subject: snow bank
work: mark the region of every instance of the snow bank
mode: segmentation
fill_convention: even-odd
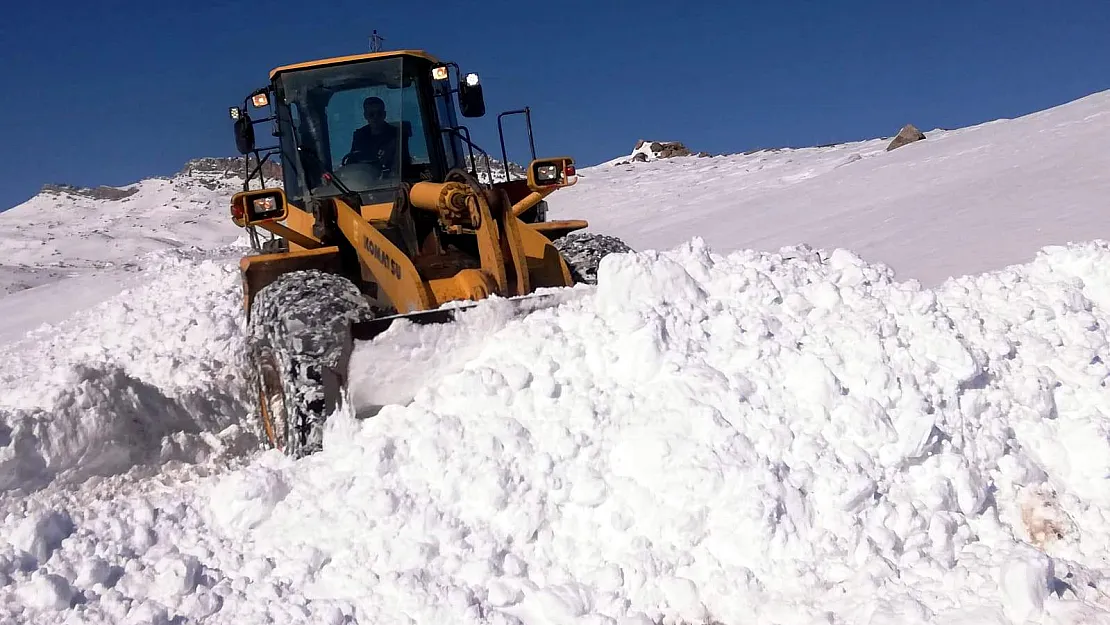
[[[1044,250],[1032,263],[926,290],[842,250],[821,256],[808,249],[716,256],[696,241],[674,252],[613,256],[603,261],[598,289],[579,288],[564,305],[502,324],[463,364],[416,394],[412,404],[387,406],[369,421],[339,415],[328,429],[324,452],[296,463],[267,452],[241,470],[167,493],[105,504],[67,540],[38,568],[10,555],[0,606],[38,622],[61,622],[66,612],[48,613],[81,592],[89,622],[176,617],[240,623],[344,622],[623,623],[1109,623],[1107,437],[1107,326],[1110,322],[1110,246],[1100,243]],[[114,574],[77,571],[92,550]],[[118,584],[89,585],[81,580],[120,577]],[[415,340],[407,328],[397,339],[411,348]]]
[[[169,253],[147,270],[145,286],[125,292],[58,325],[42,327],[23,341],[4,348],[0,383],[0,490],[40,488],[55,477],[72,480],[124,471],[139,462],[200,459],[223,445],[211,436],[232,425],[246,413],[242,369],[242,335],[238,270],[233,262],[192,259],[187,252]]]

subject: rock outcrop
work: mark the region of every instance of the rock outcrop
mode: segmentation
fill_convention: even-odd
[[[906,124],[894,138],[885,150],[890,151],[913,142],[926,139],[926,136],[912,124]]]
[[[690,156],[696,155],[682,143],[674,141],[663,142],[659,141],[648,141],[640,139],[637,143],[628,160],[623,160],[615,164],[621,165],[636,162],[644,162],[661,159]],[[696,157],[708,157],[713,155],[706,152],[697,152]]]
[[[657,141],[649,142],[640,139],[634,149],[634,153],[644,153],[645,145],[655,158],[668,158],[691,155],[692,153],[685,145],[680,142],[659,142]]]
[[[85,197],[96,200],[107,200],[118,201],[131,196],[138,192],[138,187],[134,186],[126,188],[99,186],[94,188],[63,184],[44,184],[41,189],[41,193],[55,195],[61,195],[65,194]]]

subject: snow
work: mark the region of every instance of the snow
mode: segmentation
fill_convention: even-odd
[[[1110,623],[1110,344],[1110,243],[1098,239],[1099,206],[1110,172],[1079,160],[1105,128],[1110,97],[1102,94],[1034,116],[930,135],[927,140],[887,153],[883,141],[764,155],[765,173],[742,172],[760,156],[673,159],[582,169],[582,183],[550,198],[552,207],[582,215],[641,250],[606,258],[595,286],[570,288],[551,306],[514,318],[500,301],[482,304],[456,327],[399,325],[352,355],[352,400],[328,424],[323,451],[299,461],[258,449],[244,367],[235,237],[213,234],[190,248],[116,250],[107,269],[82,266],[88,298],[21,298],[20,306],[57,306],[53,322],[3,345],[0,402],[0,623],[517,623],[677,624]],[[941,256],[953,235],[922,212],[945,197],[963,198],[943,209],[968,245]],[[95,276],[124,274],[127,282],[96,295]],[[224,219],[223,203],[213,200],[211,221]],[[751,216],[780,212],[784,223]]]
[[[1110,222],[1105,219],[1106,198],[1110,196],[1110,154],[1103,148],[1110,140],[1110,91],[1103,91],[1055,108],[1012,120],[1001,120],[963,129],[926,131],[927,138],[886,153],[889,138],[834,145],[702,158],[670,158],[616,165],[617,160],[578,170],[579,183],[549,197],[550,219],[586,218],[595,232],[620,235],[634,249],[669,249],[699,235],[720,252],[744,249],[772,250],[801,243],[824,249],[844,248],[893,267],[903,279],[915,279],[934,287],[950,276],[986,272],[1027,261],[1040,246],[1110,237]]]
[[[195,458],[211,451],[205,435],[230,427],[245,414],[242,392],[228,383],[241,377],[242,322],[240,318],[241,300],[234,291],[240,279],[234,263],[243,249],[222,250],[222,260],[196,260],[171,253],[150,261],[143,284],[73,316],[60,325],[41,328],[23,340],[0,349],[5,366],[0,373],[5,392],[0,395],[0,490],[37,488],[59,477],[71,482],[93,475],[110,475],[149,458]]]
[[[242,178],[192,165],[173,177],[148,179],[117,190],[133,194],[118,200],[97,199],[83,190],[43,192],[24,203],[0,213],[0,237],[5,249],[4,259],[0,263],[0,296],[0,313],[6,321],[0,332],[0,341],[10,341],[44,323],[60,322],[74,311],[86,309],[135,284],[141,258],[147,254],[174,250],[205,249],[229,245],[241,237],[243,232],[230,222],[227,209],[230,194],[241,189]]]

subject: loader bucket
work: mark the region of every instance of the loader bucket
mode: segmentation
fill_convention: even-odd
[[[348,397],[357,418],[370,418],[387,405],[404,405],[412,401],[419,391],[434,384],[445,376],[462,370],[466,364],[479,355],[492,338],[505,324],[506,320],[519,318],[532,312],[556,306],[568,300],[572,294],[558,292],[511,298],[492,298],[478,302],[468,302],[441,309],[389,316],[353,324],[352,331],[355,340],[349,365]]]
[[[514,316],[525,315],[534,311],[559,305],[566,300],[566,295],[561,293],[545,293],[507,298],[491,297],[481,301],[453,302],[441,308],[387,316],[358,322],[352,325],[352,336],[357,341],[372,341],[387,330],[397,321],[406,321],[420,325],[448,323],[455,321],[459,316],[480,306],[496,305],[501,302],[506,302],[512,309]]]

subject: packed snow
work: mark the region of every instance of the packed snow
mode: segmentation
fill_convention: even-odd
[[[986,172],[1012,167],[1031,197],[1064,197],[1086,232],[1059,243],[1044,210],[1001,248],[997,207],[965,230],[983,258],[903,255],[901,268],[839,243],[778,248],[721,240],[722,224],[769,245],[782,234],[767,220],[748,221],[741,208],[709,201],[699,233],[672,212],[681,208],[651,185],[666,172],[686,195],[784,198],[810,182],[739,175],[725,158],[692,157],[587,169],[563,206],[625,240],[640,251],[606,258],[593,285],[566,290],[552,305],[520,318],[496,300],[480,306],[457,326],[398,326],[354,352],[351,402],[330,422],[323,452],[297,462],[258,447],[245,371],[237,266],[242,243],[216,235],[199,246],[135,253],[134,279],[90,304],[47,299],[60,319],[3,345],[0,402],[0,623],[341,623],[854,624],[1110,624],[1110,345],[1110,244],[1099,240],[1092,206],[1110,171],[1084,170],[1085,182],[1025,159],[1098,129],[1110,99],[1102,95],[1033,116],[1047,131],[1027,138],[1027,150],[992,161]],[[871,198],[810,208],[828,228],[839,210],[846,242],[895,236],[901,226],[852,229],[861,206],[902,206],[891,187],[876,183],[883,168],[935,167],[941,152],[961,172],[982,161],[960,143],[989,132],[995,146],[1034,123],[1026,118],[945,133],[888,153],[877,147],[852,164],[868,183],[826,169],[840,147],[795,151],[778,166],[809,171],[818,198],[838,175]],[[997,195],[967,174],[961,198],[990,208]],[[697,179],[694,171],[708,162],[734,180]],[[639,206],[605,204],[627,192]],[[935,229],[906,242],[921,247]]]

